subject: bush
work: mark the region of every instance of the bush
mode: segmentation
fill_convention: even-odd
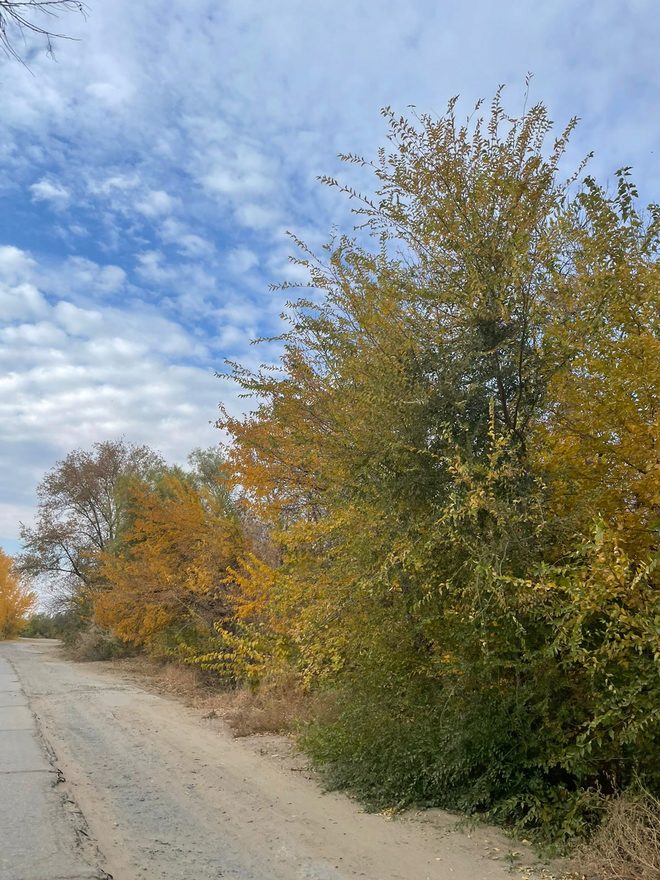
[[[590,880],[656,880],[660,875],[660,800],[642,787],[631,790],[608,804],[604,822],[589,844],[581,849],[576,860],[579,873]]]
[[[135,653],[135,649],[125,643],[106,630],[93,624],[87,628],[78,632],[74,638],[67,645],[67,652],[71,659],[81,662],[90,661],[101,661],[121,658]]]
[[[383,667],[357,670],[349,685],[335,693],[336,717],[309,726],[301,742],[332,787],[349,789],[372,808],[419,806],[456,810],[517,827],[518,831],[544,844],[564,846],[574,838],[582,836],[598,819],[598,800],[591,790],[580,787],[567,771],[547,763],[552,744],[539,706],[527,699],[530,694],[499,692],[482,681],[464,679],[453,694],[450,684]]]

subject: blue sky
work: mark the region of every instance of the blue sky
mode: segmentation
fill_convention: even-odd
[[[334,224],[348,229],[351,221],[342,198],[315,183],[317,174],[339,174],[337,152],[350,150],[372,156],[385,137],[379,110],[383,105],[441,113],[451,95],[461,94],[461,113],[506,82],[509,112],[519,112],[525,73],[534,72],[531,100],[544,99],[559,124],[577,114],[582,120],[572,148],[575,159],[594,148],[591,172],[607,180],[620,165],[632,165],[645,201],[659,200],[658,142],[660,133],[660,19],[656,0],[450,3],[437,0],[333,0],[168,0],[89,0],[89,18],[68,17],[57,25],[80,40],[60,43],[53,62],[38,43],[26,45],[30,70],[0,56],[0,541],[13,553],[20,519],[29,523],[35,506],[35,487],[43,472],[71,449],[118,436],[152,445],[172,460],[182,460],[190,449],[218,441],[213,424],[221,398],[234,410],[242,405],[233,389],[213,376],[227,357],[253,364],[270,356],[250,345],[251,338],[277,332],[284,296],[268,292],[268,283],[293,278],[287,228],[317,246]]]

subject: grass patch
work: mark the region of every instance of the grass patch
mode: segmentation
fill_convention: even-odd
[[[641,789],[629,792],[610,802],[603,822],[591,841],[578,852],[576,863],[579,874],[589,880],[658,880],[660,876],[660,800],[648,791]]]

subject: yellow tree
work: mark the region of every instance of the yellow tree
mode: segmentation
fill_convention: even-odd
[[[19,634],[25,623],[27,615],[34,609],[37,600],[36,595],[23,585],[15,572],[12,559],[0,549],[0,639],[10,639]]]
[[[102,573],[109,586],[97,592],[94,599],[96,620],[127,642],[149,646],[166,633],[172,634],[175,642],[211,633],[213,624],[227,613],[227,579],[241,549],[241,534],[238,521],[224,495],[204,486],[196,486],[184,475],[176,472],[165,475],[154,485],[136,481],[129,491],[129,509],[130,523],[122,537],[121,546],[101,557]]]
[[[555,516],[582,535],[588,534],[596,517],[616,532],[618,542],[633,559],[643,564],[649,551],[657,548],[657,530],[660,508],[660,338],[656,328],[660,303],[660,264],[657,257],[660,228],[660,209],[652,205],[649,217],[642,217],[635,207],[636,189],[629,181],[627,168],[620,171],[617,194],[611,198],[590,179],[577,204],[588,225],[576,235],[575,257],[579,273],[578,292],[584,308],[562,327],[549,328],[557,343],[570,351],[566,366],[551,379],[547,397],[549,404],[537,424],[536,453],[549,485]]]
[[[461,126],[451,105],[446,116],[405,119],[386,111],[393,149],[372,162],[350,155],[345,160],[374,171],[377,186],[370,197],[342,188],[359,206],[362,233],[335,239],[321,259],[305,250],[298,264],[307,268],[313,296],[293,304],[281,365],[254,373],[235,366],[234,379],[259,402],[248,417],[220,420],[233,439],[229,460],[249,503],[272,524],[282,560],[278,571],[248,565],[238,582],[244,600],[235,607],[255,625],[247,634],[257,655],[268,640],[251,638],[264,620],[303,678],[331,684],[339,719],[317,735],[315,754],[331,765],[333,777],[375,801],[417,801],[486,810],[546,829],[549,836],[573,833],[598,786],[627,786],[636,772],[648,781],[658,762],[652,744],[660,719],[646,710],[657,703],[657,655],[649,639],[658,593],[652,552],[657,521],[657,318],[660,210],[651,206],[648,218],[636,214],[635,193],[624,173],[614,198],[588,180],[561,179],[561,159],[574,123],[547,146],[552,124],[542,104],[514,120],[505,115],[498,92],[487,122],[477,114]],[[599,516],[621,535],[588,541]],[[627,711],[633,723],[618,723]]]

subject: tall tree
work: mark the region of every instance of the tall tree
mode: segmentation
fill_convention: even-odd
[[[57,590],[65,597],[80,596],[99,584],[98,554],[112,549],[127,521],[127,487],[132,478],[144,479],[164,468],[161,458],[149,448],[120,440],[95,443],[90,451],[78,449],[70,453],[44,476],[37,489],[39,501],[35,524],[31,526],[22,525],[20,535],[25,549],[17,561],[20,569],[32,577],[42,579],[49,588]]]
[[[271,522],[283,554],[278,571],[252,565],[240,580],[246,601],[237,607],[255,623],[273,621],[274,643],[307,682],[331,681],[340,716],[317,739],[316,751],[340,781],[380,802],[415,800],[493,810],[555,835],[573,833],[598,786],[626,786],[637,769],[651,780],[657,760],[658,705],[657,574],[657,452],[658,408],[656,398],[659,210],[640,211],[624,171],[614,196],[590,179],[562,178],[563,158],[574,122],[550,140],[553,124],[541,103],[514,120],[505,113],[499,92],[485,121],[478,110],[464,125],[457,122],[454,101],[444,117],[399,118],[386,109],[392,146],[373,163],[349,154],[344,159],[374,172],[375,192],[365,196],[328,178],[356,203],[362,231],[333,240],[320,258],[300,244],[313,295],[293,304],[281,365],[254,373],[235,365],[232,376],[257,403],[252,414],[219,422],[234,439],[229,454],[236,481],[261,517]]]
[[[165,641],[175,633],[174,642],[210,636],[216,623],[229,615],[228,596],[231,569],[235,568],[243,547],[240,525],[226,488],[221,460],[215,452],[197,450],[191,457],[192,470],[171,469],[151,484],[133,479],[127,496],[130,523],[115,551],[101,553],[102,573],[107,587],[94,596],[96,621],[111,629],[124,640],[139,645],[153,645],[156,638]]]

